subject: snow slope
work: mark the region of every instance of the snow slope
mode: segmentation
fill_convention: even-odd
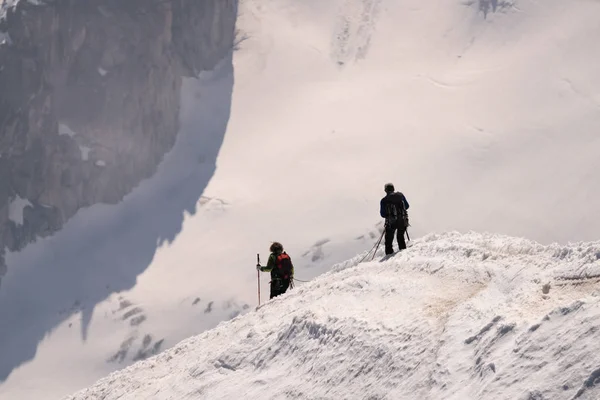
[[[118,206],[100,206],[81,211],[61,232],[8,257],[9,271],[0,290],[0,398],[19,399],[62,396],[87,386],[103,376],[246,311],[256,304],[256,252],[265,260],[270,240],[280,240],[294,259],[299,279],[308,280],[371,247],[377,238],[378,208],[384,182],[392,181],[411,201],[411,237],[448,230],[493,232],[529,238],[544,244],[598,240],[600,221],[597,205],[600,138],[600,47],[599,2],[583,0],[562,0],[500,2],[481,0],[471,2],[432,0],[244,0],[240,4],[237,26],[242,39],[238,49],[214,71],[185,83],[181,136],[155,176],[144,182]],[[264,300],[269,276],[263,274],[261,282]]]
[[[380,263],[381,251],[375,261],[358,264],[359,257],[334,267],[332,271],[252,312],[221,324],[217,328],[184,341],[159,355],[111,375],[90,388],[71,396],[68,400],[125,399],[293,399],[550,399],[596,399],[600,397],[600,358],[596,334],[600,328],[600,242],[545,246],[530,241],[496,235],[450,233],[441,235],[429,235],[419,240],[407,251]],[[543,288],[548,282],[551,289],[544,295]]]

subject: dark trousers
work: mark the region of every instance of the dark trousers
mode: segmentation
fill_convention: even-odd
[[[272,279],[270,283],[270,299],[271,299],[277,296],[285,293],[289,287],[290,283],[290,279]]]
[[[406,228],[398,226],[401,225],[397,222],[385,227],[385,251],[386,255],[394,253],[393,247],[394,236],[396,233],[399,250],[406,249],[406,243],[404,237],[405,232]]]

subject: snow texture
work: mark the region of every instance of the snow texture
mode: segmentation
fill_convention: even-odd
[[[600,399],[600,359],[597,342],[600,320],[600,242],[545,246],[526,240],[495,235],[447,233],[427,236],[416,241],[410,249],[380,263],[381,249],[375,261],[356,265],[360,255],[307,284],[261,306],[255,311],[221,324],[215,329],[184,341],[159,355],[115,373],[73,396],[69,400],[164,399],[183,398],[232,399],[243,393],[247,399],[474,399]],[[548,294],[543,293],[544,284],[551,285]]]
[[[23,217],[24,210],[27,206],[31,207],[33,205],[26,199],[24,199],[17,195],[11,202],[8,208],[8,212],[9,220],[13,221],[16,225],[23,225],[24,218]]]
[[[83,146],[79,146],[81,153],[81,157],[83,161],[85,161],[89,160],[89,154],[92,149],[89,147]]]
[[[9,8],[16,6],[20,0],[0,0],[0,20],[1,20],[5,18]],[[2,34],[0,31],[0,39]],[[0,41],[0,44],[2,41],[1,39]]]
[[[0,19],[1,19],[5,18],[9,8],[15,7],[21,0],[0,0]],[[39,0],[27,0],[28,3],[34,5],[38,6],[44,4],[43,1]],[[2,34],[0,31],[0,44],[2,41]]]
[[[12,41],[9,34],[8,33],[2,32],[0,30],[0,45],[7,43],[8,45],[12,44]],[[0,68],[0,73],[2,70],[2,68]]]
[[[11,7],[13,7],[21,0],[0,0],[0,9],[6,10],[7,9]]]
[[[65,124],[63,123],[59,123],[59,135],[68,135],[69,137],[73,137],[77,134]]]

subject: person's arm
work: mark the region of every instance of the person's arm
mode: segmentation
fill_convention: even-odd
[[[387,212],[385,208],[383,198],[380,203],[380,214],[382,218],[387,218]]]
[[[402,199],[402,200],[404,204],[405,209],[408,210],[410,206],[405,196],[403,194]]]
[[[270,254],[268,261],[266,266],[260,266],[260,271],[265,272],[271,272],[272,270],[275,266],[275,256],[272,254]]]

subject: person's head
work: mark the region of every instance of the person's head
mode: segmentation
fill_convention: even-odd
[[[384,191],[388,194],[393,193],[395,190],[394,185],[391,183],[386,183],[384,186]]]
[[[281,243],[277,242],[273,242],[270,247],[270,251],[273,253],[279,253],[283,252],[283,247]]]

